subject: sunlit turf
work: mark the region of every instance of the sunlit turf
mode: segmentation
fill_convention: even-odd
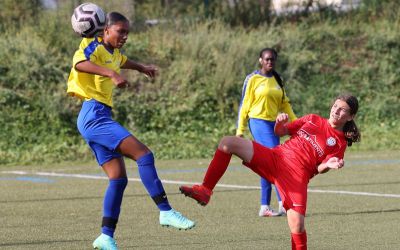
[[[120,249],[290,249],[289,231],[285,217],[273,218],[261,218],[257,216],[259,204],[258,176],[242,166],[237,158],[233,158],[229,170],[221,180],[221,184],[240,185],[244,188],[235,188],[217,187],[208,206],[202,207],[179,193],[177,184],[168,184],[167,181],[200,182],[210,159],[201,160],[157,161],[158,172],[161,179],[166,180],[164,186],[173,207],[198,223],[196,227],[188,231],[180,231],[169,228],[162,228],[158,223],[158,212],[141,183],[135,180],[138,176],[134,162],[127,161],[129,175],[131,179],[126,190],[116,236]],[[32,166],[0,167],[0,249],[90,249],[91,244],[100,231],[103,194],[107,184],[106,179],[95,179],[77,178],[76,174],[105,177],[101,170],[93,161],[86,164],[60,164],[51,166]],[[333,171],[315,178],[310,181],[306,227],[308,235],[309,249],[399,249],[400,245],[398,241],[400,212],[400,157],[394,152],[351,153],[346,156],[346,167],[339,171]],[[321,191],[347,191],[355,194],[324,193]],[[73,176],[49,176],[42,173],[70,174]],[[377,194],[378,196],[360,195],[361,192]],[[393,197],[383,197],[378,194],[391,194]],[[276,206],[276,199],[273,193],[273,206]],[[9,172],[5,171],[25,171],[26,173]]]

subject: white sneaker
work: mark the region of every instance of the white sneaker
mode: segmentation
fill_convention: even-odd
[[[284,207],[282,206],[280,206],[278,212],[279,216],[283,216],[286,215],[286,211]]]
[[[280,213],[273,210],[273,209],[268,206],[262,206],[260,207],[259,216],[262,217],[273,217],[280,216],[283,214],[278,214]]]

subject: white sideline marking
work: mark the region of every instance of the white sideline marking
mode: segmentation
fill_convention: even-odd
[[[28,175],[46,176],[57,177],[65,177],[85,179],[101,179],[108,180],[108,177],[104,176],[91,175],[83,174],[68,174],[64,173],[44,172],[38,172],[16,171],[2,171],[1,173],[5,174]],[[357,192],[334,190],[326,190],[308,189],[308,192],[319,193],[327,193],[340,194],[351,195],[368,196],[381,197],[400,198],[400,194],[386,194],[363,192]],[[260,189],[260,187],[258,186],[231,185],[228,184],[217,184],[218,188],[219,187],[242,189]],[[194,182],[177,181],[161,179],[162,183],[171,184],[177,184],[181,185],[184,184],[188,185],[199,184]],[[142,181],[138,178],[128,178],[129,181],[140,182]]]

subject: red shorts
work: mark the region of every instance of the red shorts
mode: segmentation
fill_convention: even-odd
[[[301,166],[293,166],[286,161],[285,160],[285,156],[280,154],[280,151],[268,148],[254,141],[253,142],[253,147],[254,153],[253,157],[249,163],[242,162],[243,164],[265,179],[276,185],[279,191],[284,206],[286,210],[292,209],[303,215],[306,213],[307,197],[307,189],[309,178],[303,170],[302,172]]]

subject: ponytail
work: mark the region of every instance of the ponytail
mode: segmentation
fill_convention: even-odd
[[[354,118],[353,120],[346,122],[343,128],[343,130],[347,143],[347,144],[350,148],[354,142],[360,142],[361,138],[361,134],[355,123]],[[346,102],[350,108],[350,114],[355,116],[358,110],[358,99],[350,94],[342,94],[335,98],[335,100],[341,100]]]
[[[354,142],[360,142],[361,138],[361,136],[360,132],[355,123],[354,120],[353,120],[346,122],[343,128],[343,130],[347,143],[347,144],[349,147],[353,145],[351,144]]]
[[[283,81],[280,75],[274,70],[272,70],[272,73],[277,82],[281,88],[282,90],[282,103],[283,103],[285,96],[284,82]]]

